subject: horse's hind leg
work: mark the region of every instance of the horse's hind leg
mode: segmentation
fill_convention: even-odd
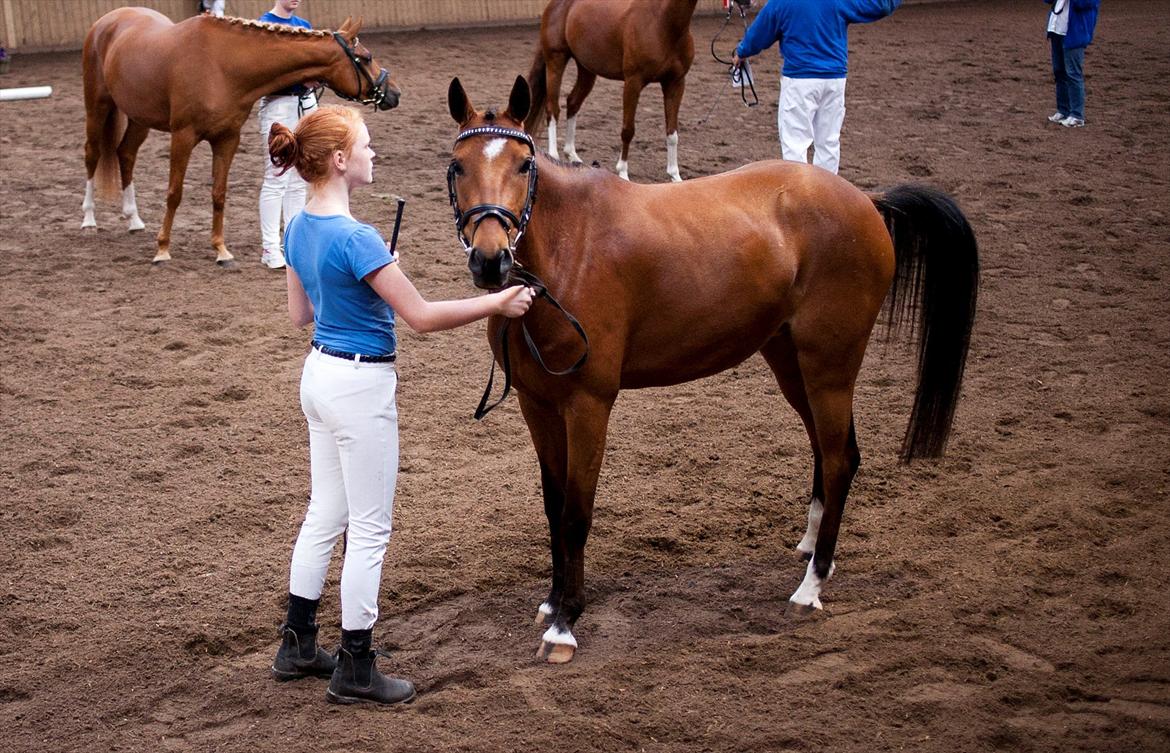
[[[82,229],[97,227],[95,216],[95,181],[99,179],[97,173],[101,162],[104,142],[108,140],[106,129],[114,125],[108,121],[118,116],[113,101],[106,94],[89,91],[89,78],[92,74],[87,70],[85,163],[87,178],[86,188],[82,206],[84,216],[81,225]]]
[[[820,591],[833,572],[835,547],[848,492],[860,462],[852,416],[852,404],[855,381],[861,363],[868,330],[852,342],[840,332],[845,341],[827,341],[823,333],[824,321],[812,321],[804,331],[794,331],[793,338],[799,368],[808,402],[821,461],[821,481],[823,488],[823,509],[816,536],[813,552],[803,582],[790,599],[790,610],[798,614],[821,608]]]
[[[128,231],[133,232],[144,230],[145,225],[139,216],[133,182],[133,173],[139,149],[149,133],[149,128],[133,121],[129,121],[124,135],[117,149],[123,197],[122,216],[128,220]]]
[[[198,140],[193,130],[183,129],[172,132],[171,138],[170,167],[165,216],[157,237],[158,249],[152,263],[159,264],[170,260],[169,247],[174,216],[181,201],[183,192],[183,181],[192,151]]]
[[[582,161],[579,157],[575,149],[576,116],[593,87],[598,77],[578,64],[577,69],[577,77],[573,87],[568,96],[567,100],[564,148],[566,157],[570,162],[578,163]]]
[[[558,158],[557,131],[557,122],[560,107],[559,103],[560,91],[565,70],[569,59],[567,55],[551,50],[546,56],[546,106],[548,118],[548,152],[553,158]]]
[[[813,455],[814,471],[805,534],[796,546],[803,559],[811,559],[814,550],[822,514],[824,497],[820,451],[813,419],[790,331],[786,327],[762,348],[761,353],[772,370],[786,399],[800,417],[808,435]]]
[[[685,76],[662,82],[666,128],[667,164],[667,172],[673,182],[682,181],[678,165],[678,115],[685,88]]]
[[[616,166],[617,173],[625,180],[629,180],[628,167],[629,146],[635,134],[635,121],[637,107],[641,92],[645,85],[640,77],[631,77],[624,80],[623,95],[623,125],[621,133],[622,145],[621,154]]]

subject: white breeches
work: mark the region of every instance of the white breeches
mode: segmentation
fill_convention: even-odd
[[[348,527],[348,536],[340,583],[342,629],[361,630],[372,628],[378,616],[378,597],[383,559],[392,531],[392,515],[399,456],[396,398],[397,374],[393,363],[361,364],[322,354],[314,348],[306,358],[299,395],[310,431],[311,487],[309,506],[292,554],[289,591],[306,599],[319,599],[335,542]]]
[[[792,161],[807,162],[808,147],[814,146],[813,164],[837,174],[840,160],[840,134],[845,114],[845,78],[811,79],[782,77],[778,117],[778,126],[783,158]]]
[[[281,176],[272,164],[268,150],[268,136],[272,125],[278,122],[294,130],[300,118],[300,110],[307,112],[316,107],[316,100],[311,91],[302,98],[295,96],[274,96],[261,99],[259,115],[263,159],[265,165],[264,178],[259,197],[259,207],[262,248],[270,250],[281,249],[281,219],[286,224],[296,214],[302,210],[306,202],[306,184],[294,168],[290,169]]]

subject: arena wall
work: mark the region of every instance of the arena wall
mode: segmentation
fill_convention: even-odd
[[[336,28],[349,15],[362,15],[367,29],[385,30],[451,26],[473,26],[536,23],[547,0],[304,0],[298,13],[320,28]],[[0,43],[10,51],[34,52],[39,51],[79,49],[90,26],[106,12],[122,6],[142,6],[152,8],[177,21],[195,15],[199,0],[0,0]],[[227,0],[227,13],[253,19],[272,7],[272,0]],[[700,0],[697,13],[722,13],[721,0]]]

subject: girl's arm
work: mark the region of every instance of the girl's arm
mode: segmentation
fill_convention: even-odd
[[[286,270],[288,309],[289,317],[295,327],[301,328],[310,323],[314,320],[314,312],[312,304],[305,292],[302,284],[291,265],[287,265]]]
[[[496,293],[465,299],[432,302],[425,300],[402,271],[398,263],[390,263],[365,276],[365,280],[381,298],[389,304],[395,311],[413,330],[423,333],[452,329],[497,314],[512,318],[523,315],[532,303],[532,289],[525,287],[512,287]],[[290,284],[290,312],[292,294]]]

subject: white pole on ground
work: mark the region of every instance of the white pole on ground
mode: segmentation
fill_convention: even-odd
[[[37,86],[32,87],[0,89],[0,101],[10,101],[46,98],[52,95],[52,86]]]

